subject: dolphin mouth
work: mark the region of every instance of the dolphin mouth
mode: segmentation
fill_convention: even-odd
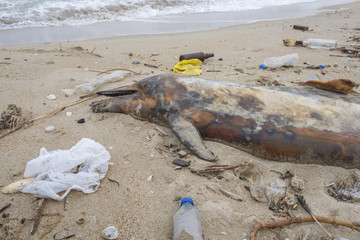
[[[96,94],[101,95],[103,95],[113,97],[119,96],[130,95],[139,91],[135,90],[133,86],[131,85],[129,86],[124,86],[117,89],[101,91],[96,92]]]

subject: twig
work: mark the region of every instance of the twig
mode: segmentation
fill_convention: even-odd
[[[97,72],[98,74],[99,75],[104,74],[110,72],[119,70],[132,72],[132,73],[136,75],[140,75],[142,74],[128,69],[120,68],[116,68],[114,69],[109,69],[105,71],[92,70],[88,70],[92,72]]]
[[[5,210],[11,206],[11,203],[9,203],[0,209],[0,213],[1,213]]]
[[[97,47],[95,46],[93,50],[92,49],[91,54],[93,54]]]
[[[82,99],[70,104],[60,108],[56,109],[52,111],[39,116],[34,118],[29,121],[32,121],[37,120],[44,117],[55,114],[64,110],[69,107],[76,105],[91,99],[95,98],[98,95],[93,95],[95,96],[91,96],[87,98]]]
[[[46,200],[47,199],[43,198],[39,201],[38,207],[36,211],[36,213],[33,219],[34,219],[34,222],[31,228],[31,229],[30,233],[33,234],[35,233],[37,229],[40,222],[40,221],[42,214],[43,211],[45,206]]]
[[[305,200],[303,196],[300,196],[296,195],[297,198],[300,203],[303,207],[306,212],[309,213],[309,214],[320,227],[328,234],[331,239],[332,237],[332,235],[320,224],[316,218],[312,213]]]
[[[155,131],[156,130],[159,132],[162,137],[167,136],[169,135],[166,133],[158,127],[155,127]]]
[[[240,201],[243,201],[243,199],[239,196],[231,192],[225,190],[221,188],[220,187],[220,191],[226,196],[234,200],[242,202]]]
[[[57,220],[51,228],[46,232],[42,234],[39,238],[39,240],[40,240],[52,231],[61,220],[61,214],[59,213],[46,213],[42,215],[45,216],[59,216],[58,220]]]
[[[108,180],[115,183],[119,186],[120,186],[119,182],[118,182],[115,180],[111,179],[107,177]]]
[[[250,240],[255,240],[255,236],[257,232],[263,228],[273,228],[287,226],[295,223],[314,222],[315,222],[314,218],[311,216],[303,216],[301,217],[296,217],[284,220],[275,221],[269,222],[262,222],[255,225],[252,229],[250,235]],[[353,229],[359,232],[360,232],[360,222],[353,222],[338,220],[334,218],[331,218],[319,216],[315,216],[318,221],[324,223],[331,224],[336,226],[338,225]]]
[[[59,212],[57,213],[43,213],[42,216],[59,216],[58,220],[55,223],[50,229],[50,230],[42,234],[39,238],[39,240],[40,240],[45,236],[51,232],[60,221],[62,216],[61,215]],[[30,221],[35,220],[34,218],[28,218],[30,219],[26,219],[20,228],[17,234],[16,240],[17,239],[19,239],[20,234],[23,228],[25,227],[26,223]]]
[[[244,166],[243,162],[242,164],[235,165],[231,166],[227,165],[213,165],[208,167],[204,169],[195,170],[191,169],[191,172],[199,174],[204,173],[223,172],[221,171],[230,170],[239,167]]]

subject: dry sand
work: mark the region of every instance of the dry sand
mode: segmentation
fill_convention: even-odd
[[[208,178],[191,173],[189,169],[175,170],[172,161],[178,156],[170,151],[160,153],[155,146],[177,145],[181,149],[188,151],[167,128],[159,127],[169,135],[163,138],[156,129],[157,125],[137,120],[123,114],[96,114],[91,111],[89,101],[69,108],[54,115],[37,120],[31,127],[18,131],[0,139],[0,187],[22,178],[26,163],[39,155],[40,148],[44,146],[48,150],[69,149],[85,136],[102,144],[109,150],[113,163],[97,191],[91,195],[73,191],[67,197],[65,203],[49,200],[44,211],[48,213],[60,212],[63,217],[60,222],[44,239],[52,239],[55,233],[66,229],[82,234],[70,239],[101,239],[100,233],[106,226],[115,225],[119,232],[119,239],[172,239],[173,225],[172,217],[179,207],[179,202],[174,201],[175,197],[192,196],[202,216],[203,233],[206,239],[248,239],[251,228],[258,222],[282,219],[269,209],[267,204],[255,201],[246,188],[250,183],[245,179],[241,180],[230,170]],[[342,54],[338,51],[316,50],[283,46],[282,39],[290,37],[299,39],[314,38],[337,39],[341,45],[349,45],[348,38],[360,32],[351,29],[360,26],[360,1],[346,6],[336,6],[334,11],[297,19],[262,22],[209,31],[177,34],[134,36],[74,42],[60,42],[4,47],[0,50],[0,111],[5,110],[10,102],[22,108],[23,113],[31,113],[35,117],[78,100],[81,93],[66,97],[61,89],[72,88],[88,79],[96,78],[98,71],[122,68],[141,73],[126,78],[121,82],[103,85],[100,89],[109,89],[128,84],[150,75],[170,72],[180,54],[201,51],[214,53],[215,57],[205,61],[202,66],[204,78],[256,85],[261,77],[265,76],[287,86],[293,86],[311,76],[317,76],[322,80],[330,80],[338,78],[347,78],[359,83],[360,67],[359,58],[335,57],[330,54]],[[220,159],[217,164],[236,164],[251,160],[263,176],[277,176],[272,170],[284,173],[288,170],[305,180],[304,196],[314,214],[350,221],[359,221],[360,205],[355,203],[340,202],[326,194],[325,185],[343,179],[350,174],[360,175],[360,171],[327,166],[280,163],[258,158],[236,149],[214,142],[205,143]],[[0,207],[12,203],[3,213],[10,215],[0,218],[0,239],[15,239],[23,218],[31,218],[34,214],[38,201],[33,195],[19,193],[11,195],[1,194]],[[310,239],[319,239],[327,236],[317,224],[309,223],[261,231],[256,239]],[[259,65],[268,57],[288,54],[299,52],[299,66],[295,68],[280,69],[273,71],[259,69]],[[20,239],[37,239],[56,222],[56,217],[43,217],[36,235],[29,235],[30,223],[20,233]],[[324,225],[334,236],[349,239],[360,239],[360,233],[347,228]],[[304,69],[304,63],[332,65],[324,70],[324,75],[318,70]],[[195,169],[204,167],[210,164],[191,155],[191,167]],[[223,195],[220,188],[240,195],[244,201],[238,202]],[[291,29],[293,24],[309,26],[311,30],[306,32]],[[306,216],[306,212],[300,207],[296,210],[290,210],[291,216]],[[44,128],[51,125],[57,129],[51,133],[46,133]],[[45,97],[52,92],[57,96],[57,100],[49,100]],[[79,118],[85,118],[85,124],[76,123]],[[81,218],[85,219],[83,225],[75,222]],[[71,111],[74,115],[67,117],[65,111]],[[148,67],[143,64],[155,65],[159,68]],[[135,65],[131,62],[139,60],[140,64]],[[146,181],[151,174],[152,182]]]

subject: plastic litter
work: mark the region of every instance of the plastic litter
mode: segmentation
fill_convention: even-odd
[[[181,206],[174,216],[174,233],[173,240],[179,240],[182,235],[183,231],[187,233],[188,235],[192,236],[194,240],[203,240],[202,234],[201,219],[200,214],[196,208],[194,206],[193,200],[190,198],[183,198],[181,201]]]
[[[292,54],[291,54],[278,57],[273,57],[267,58],[265,59],[263,64],[259,65],[261,66],[259,67],[263,69],[268,67],[272,68],[276,68],[284,66],[296,66],[298,63],[298,54],[296,53]]]
[[[118,232],[116,228],[117,227],[112,226],[108,226],[110,227],[105,228],[103,232],[103,238],[113,240],[111,239],[116,239],[118,236]]]
[[[183,60],[179,62],[174,66],[173,71],[174,73],[178,73],[187,75],[198,76],[202,73],[202,70],[200,68],[202,61],[198,59],[192,59],[188,60]]]
[[[62,89],[63,92],[67,95],[72,95],[74,94],[76,90],[80,89],[81,92],[86,93],[91,93],[95,91],[99,86],[105,83],[107,83],[116,82],[124,79],[126,75],[131,75],[132,73],[128,71],[124,71],[120,70],[121,71],[115,71],[110,74],[103,75],[96,78],[92,79],[85,83],[81,84],[77,86],[73,89]]]
[[[111,157],[108,151],[100,144],[88,138],[83,138],[69,150],[59,150],[48,152],[45,148],[41,148],[40,152],[40,156],[28,162],[24,174],[25,178],[33,177],[36,179],[26,186],[22,191],[24,193],[30,193],[40,197],[45,197],[60,200],[64,199],[72,189],[89,193],[95,192],[100,184],[100,180],[104,178],[108,170],[108,162]],[[61,196],[57,193],[65,191]]]

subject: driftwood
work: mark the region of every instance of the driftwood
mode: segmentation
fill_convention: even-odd
[[[250,240],[255,240],[256,233],[260,230],[264,228],[273,228],[286,226],[297,223],[311,222],[315,222],[314,218],[311,216],[303,216],[301,217],[296,217],[284,220],[275,221],[267,222],[261,222],[255,225],[252,229],[250,235]],[[331,218],[319,216],[315,216],[315,217],[319,222],[324,223],[331,224],[337,226],[341,226],[345,227],[350,228],[359,232],[360,232],[360,222],[353,222],[338,220],[334,218]]]

